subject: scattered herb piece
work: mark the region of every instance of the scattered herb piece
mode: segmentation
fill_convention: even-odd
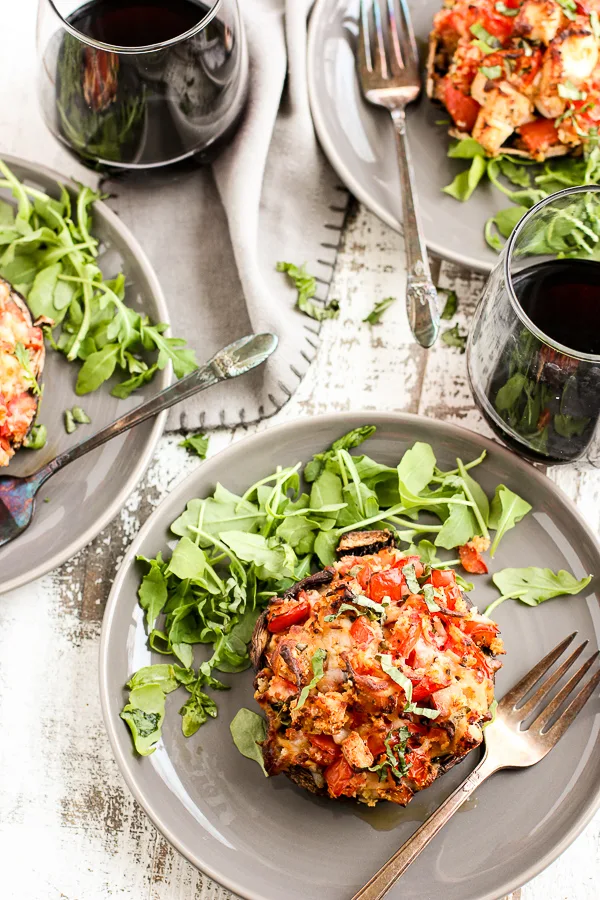
[[[35,376],[31,367],[31,359],[29,351],[22,342],[16,342],[14,352],[16,357],[25,373],[25,380],[28,387],[37,397],[41,396],[42,391]]]
[[[384,760],[380,763],[369,768],[367,771],[378,772],[380,781],[385,781],[389,770],[399,782],[407,773],[409,769],[405,756],[410,732],[407,726],[403,725],[396,730],[391,730],[387,735],[384,741],[384,745],[386,753]],[[394,745],[391,743],[395,739]]]
[[[502,77],[504,73],[502,66],[498,65],[490,67],[486,66],[481,66],[479,70],[486,78],[490,80],[494,80]]]
[[[486,173],[488,167],[486,159],[480,155],[477,155],[472,158],[472,162],[469,169],[458,174],[450,185],[443,188],[443,192],[448,194],[461,202],[467,202],[470,198],[483,177]]]
[[[76,423],[71,409],[66,409],[64,412],[64,422],[65,430],[67,434],[72,434],[78,428]]]
[[[398,299],[394,297],[388,297],[376,302],[372,310],[362,321],[371,325],[380,324],[383,313]]]
[[[458,323],[450,329],[446,329],[442,334],[442,341],[448,346],[459,348],[461,353],[465,353],[468,335],[460,330]]]
[[[517,16],[519,12],[519,8],[513,8],[507,7],[505,3],[500,0],[495,4],[495,9],[500,13],[504,15],[509,17],[513,17]]]
[[[315,687],[324,675],[324,661],[326,657],[326,651],[322,648],[318,648],[313,655],[311,659],[311,665],[313,676],[310,682],[303,687],[297,702],[296,710],[300,709],[304,704],[309,695],[310,691]]]
[[[198,455],[200,459],[205,460],[207,454],[209,442],[209,437],[198,432],[197,434],[189,435],[179,443],[179,446],[185,448],[189,451]]]
[[[337,317],[339,313],[339,303],[336,299],[326,304],[317,303],[312,299],[316,293],[316,279],[306,271],[306,263],[299,267],[291,263],[283,262],[278,262],[276,267],[278,272],[285,272],[293,282],[298,293],[296,301],[296,308],[304,314],[317,321],[321,321]]]
[[[241,708],[230,723],[230,731],[236,747],[243,756],[258,763],[267,778],[268,774],[265,768],[261,745],[266,740],[267,728],[265,720],[258,714],[245,708]]]
[[[78,406],[74,406],[72,409],[72,414],[74,421],[78,424],[91,424],[91,419],[83,409],[82,407]]]
[[[402,569],[402,573],[405,579],[411,594],[419,594],[421,590],[421,587],[417,578],[414,563],[407,563]]]
[[[530,504],[504,485],[499,485],[496,489],[495,495],[490,506],[489,527],[496,531],[495,537],[490,550],[490,554],[493,559],[502,537],[522,519],[532,508]]]
[[[446,320],[451,320],[457,312],[458,304],[458,297],[456,291],[446,288],[437,287],[438,294],[446,294],[446,301],[441,315],[441,319]]]
[[[565,16],[571,20],[576,20],[577,7],[575,1],[576,0],[558,0],[559,5],[562,7]]]

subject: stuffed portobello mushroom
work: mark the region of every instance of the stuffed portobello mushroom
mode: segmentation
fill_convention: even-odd
[[[537,161],[572,153],[581,154],[586,143],[598,130],[600,85],[599,49],[600,45],[600,0],[503,0],[445,0],[443,7],[435,16],[430,38],[427,94],[445,106],[454,122],[449,134],[460,139],[472,136],[492,157],[500,153],[530,158]]]
[[[372,806],[384,799],[403,805],[482,742],[482,728],[492,717],[495,672],[500,666],[497,656],[505,651],[495,623],[478,613],[457,585],[453,570],[432,570],[416,556],[407,557],[393,545],[391,532],[381,531],[347,534],[338,548],[338,562],[300,582],[271,602],[257,623],[252,640],[252,660],[256,671],[255,698],[267,716],[268,731],[262,749],[266,771],[272,775],[284,773],[306,790],[333,798],[350,797]]]
[[[44,362],[44,343],[42,328],[33,323],[31,314],[23,297],[14,290],[8,282],[0,278],[0,467],[6,466],[18,448],[23,444],[36,417],[41,391],[39,384]]]

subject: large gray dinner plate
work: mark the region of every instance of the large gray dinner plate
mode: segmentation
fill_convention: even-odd
[[[389,114],[368,104],[363,100],[356,74],[354,56],[358,30],[357,19],[359,0],[317,0],[310,22],[308,53],[309,92],[314,123],[322,147],[341,179],[355,196],[394,229],[399,229],[402,218],[400,187],[393,129]],[[448,125],[435,125],[436,121],[448,119],[447,111],[429,101],[423,94],[419,102],[409,107],[409,135],[415,172],[419,204],[428,248],[442,256],[481,271],[490,271],[498,257],[484,241],[484,227],[488,218],[508,205],[506,198],[488,183],[480,185],[468,203],[463,204],[440,191],[470,162],[447,159]],[[408,0],[414,27],[423,61],[434,14],[442,8],[442,0]]]
[[[168,528],[191,498],[208,496],[218,481],[240,494],[253,482],[283,466],[306,460],[346,431],[370,421],[378,428],[363,450],[379,461],[394,466],[403,452],[415,440],[431,442],[443,468],[455,467],[455,457],[473,459],[485,448],[489,455],[477,473],[490,495],[498,483],[505,483],[531,501],[535,510],[502,540],[494,568],[535,565],[569,569],[577,576],[600,572],[600,552],[593,536],[569,502],[549,480],[493,442],[457,427],[414,416],[364,413],[324,416],[288,423],[242,441],[202,465],[168,497],[145,524],[124,559],[110,595],[103,625],[100,658],[100,688],[103,714],[116,759],[132,793],[167,839],[192,863],[241,896],[253,900],[347,900],[469,772],[476,758],[458,766],[404,809],[386,803],[372,811],[352,802],[328,801],[303,792],[282,776],[266,780],[256,764],[240,756],[231,741],[228,724],[240,706],[253,707],[251,673],[225,677],[233,690],[218,695],[219,715],[188,740],[182,737],[178,712],[183,697],[168,696],[163,740],[154,754],[144,759],[134,756],[128,729],[119,716],[125,697],[123,686],[136,668],[166,660],[147,651],[142,613],[135,602],[140,573],[135,561],[136,554],[152,557],[174,539]],[[526,771],[500,773],[478,790],[476,799],[449,824],[389,894],[393,900],[495,900],[534,876],[568,846],[592,816],[600,800],[600,698],[593,698],[556,749],[539,765]],[[588,590],[577,597],[557,599],[533,609],[508,601],[497,612],[508,654],[497,681],[499,696],[562,638],[576,629],[596,649],[600,624],[596,577]],[[473,599],[483,608],[496,594],[487,579],[479,578]]]
[[[92,452],[54,476],[41,490],[33,522],[27,531],[0,550],[0,594],[28,583],[66,561],[93,539],[114,517],[145,471],[164,427],[165,413]],[[44,393],[38,420],[48,428],[48,442],[40,452],[21,449],[0,473],[19,476],[33,472],[60,453],[136,406],[146,397],[169,385],[171,366],[158,373],[153,383],[126,400],[120,400],[110,395],[110,385],[105,384],[97,392],[77,398],[74,389],[79,366],[48,347],[43,377]],[[156,321],[169,322],[163,293],[149,261],[131,233],[103,202],[94,204],[92,233],[101,240],[99,264],[107,278],[123,270],[127,280],[126,297],[128,304]],[[58,195],[57,181],[76,192],[76,185],[50,169],[6,155],[0,155],[18,178],[53,195]],[[77,433],[66,435],[63,423],[64,409],[81,405],[92,419],[92,425],[78,427]],[[12,202],[10,191],[0,190],[0,197]]]

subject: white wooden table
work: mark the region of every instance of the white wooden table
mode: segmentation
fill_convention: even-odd
[[[112,525],[74,559],[44,578],[0,598],[0,894],[1,900],[104,900],[109,897],[136,900],[225,900],[232,896],[199,873],[168,845],[133,801],[117,770],[102,723],[97,686],[97,654],[103,610],[118,562],[142,523],[169,490],[200,462],[178,446],[179,435],[164,436],[148,473]],[[488,431],[475,409],[467,382],[464,355],[441,344],[427,354],[412,343],[401,299],[386,314],[384,324],[372,329],[361,322],[376,300],[390,295],[402,297],[401,238],[364,210],[353,208],[344,232],[332,293],[341,300],[341,319],[325,326],[317,360],[292,400],[272,421],[262,423],[257,430],[297,417],[342,410],[409,411]],[[80,178],[85,176],[43,130],[34,108],[34,0],[16,4],[3,0],[4,41],[0,62],[0,151],[33,158]],[[600,875],[600,814],[565,854],[546,871],[513,895],[513,900],[597,900]],[[595,530],[600,533],[600,474],[568,469],[549,473],[573,499]],[[481,279],[444,263],[439,283],[457,288],[460,300],[459,320],[464,327],[481,288]],[[211,435],[210,455],[246,434],[241,428]]]

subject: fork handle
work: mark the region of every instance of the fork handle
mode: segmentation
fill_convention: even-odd
[[[486,754],[479,764],[465,780],[419,828],[358,893],[353,896],[352,900],[381,900],[441,829],[466,801],[477,787],[499,768]]]
[[[407,311],[412,332],[415,338],[423,347],[428,348],[434,344],[439,332],[440,318],[436,289],[431,278],[429,263],[422,229],[415,201],[414,175],[411,162],[406,127],[405,109],[390,110],[395,129],[403,209],[403,220],[407,265]]]

